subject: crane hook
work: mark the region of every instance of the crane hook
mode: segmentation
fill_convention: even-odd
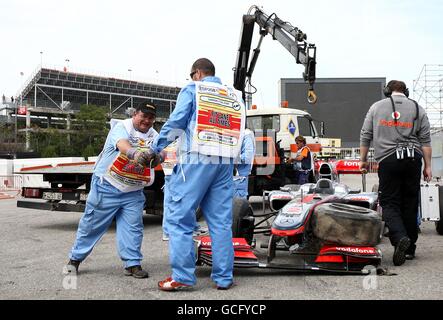
[[[307,99],[309,104],[315,104],[317,101],[317,97],[313,89],[309,89],[311,90],[308,90],[308,94]]]

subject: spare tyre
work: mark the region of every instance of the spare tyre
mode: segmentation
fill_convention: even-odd
[[[382,220],[380,216],[376,211],[353,205],[338,203],[326,203],[316,207],[311,218],[311,225],[315,236],[322,240],[332,242],[343,245],[374,246],[380,242],[382,230]]]

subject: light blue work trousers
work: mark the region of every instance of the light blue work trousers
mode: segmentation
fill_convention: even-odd
[[[85,211],[79,223],[76,239],[70,253],[70,259],[82,261],[90,254],[95,245],[101,238],[108,229],[115,217],[116,223],[116,240],[119,254],[126,268],[140,264],[143,257],[141,251],[141,247],[143,236],[143,219],[142,219],[145,197],[142,190],[124,193],[111,185],[105,179],[101,180],[93,174],[91,184],[91,188],[87,199]]]
[[[212,268],[211,279],[219,286],[225,287],[233,283],[233,269],[234,251],[232,241],[232,213],[233,181],[232,176],[233,164],[203,164],[186,164],[176,165],[168,183],[169,203],[166,216],[167,228],[169,235],[169,255],[172,272],[172,278],[176,281],[190,285],[196,284],[195,270],[196,264],[196,257],[193,238],[193,231],[196,224],[195,212],[199,204],[203,212],[203,215],[207,223],[212,243]]]
[[[171,198],[168,190],[170,175],[165,175],[164,179],[165,183],[163,189],[164,194],[163,213],[162,224],[163,234],[169,236],[168,227],[168,223],[166,219],[169,209],[169,205],[171,201]],[[200,224],[196,221],[196,223],[193,230],[197,231],[201,228]]]
[[[163,232],[165,235],[169,235],[168,227],[166,219],[167,214],[169,210],[170,196],[168,189],[169,185],[170,175],[165,175],[164,180],[164,185],[163,189],[164,197],[163,209],[162,226]]]

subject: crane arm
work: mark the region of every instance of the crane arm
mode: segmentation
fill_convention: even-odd
[[[262,10],[254,5],[255,10],[253,14],[248,14],[243,16],[243,23],[241,33],[239,49],[237,55],[236,66],[234,69],[234,87],[238,90],[242,91],[244,99],[246,94],[246,84],[251,78],[260,52],[260,48],[263,38],[268,34],[272,35],[273,39],[278,41],[290,54],[294,56],[297,64],[302,64],[305,68],[303,75],[303,80],[309,83],[308,94],[308,103],[315,103],[317,98],[314,92],[315,75],[316,67],[316,45],[306,42],[307,36],[301,30],[282,20],[274,14],[270,15],[265,14]],[[259,24],[260,30],[260,37],[258,45],[254,50],[250,65],[248,67],[252,39],[255,23]]]

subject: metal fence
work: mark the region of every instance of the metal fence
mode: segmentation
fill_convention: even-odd
[[[19,190],[22,188],[23,184],[23,179],[21,175],[5,175],[1,176],[0,174],[0,190]]]

